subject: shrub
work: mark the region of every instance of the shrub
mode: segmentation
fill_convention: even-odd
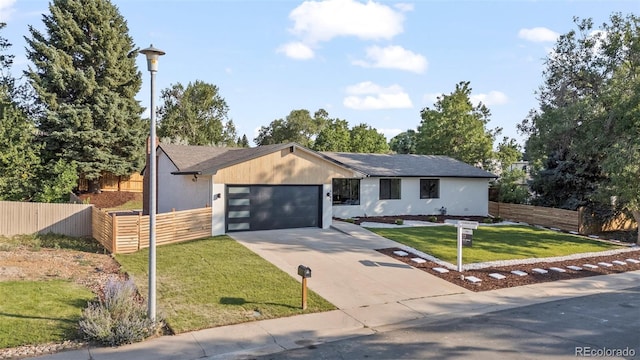
[[[106,345],[114,346],[141,341],[159,331],[162,326],[162,321],[153,321],[147,316],[145,303],[138,299],[135,286],[131,280],[124,281],[116,281],[110,280],[107,284],[104,291],[104,298],[98,301],[90,303],[88,307],[84,310],[79,325],[81,334],[86,340],[93,341]]]
[[[404,220],[402,219],[396,219],[395,222],[396,225],[402,225],[404,224]]]
[[[485,218],[481,221],[486,224],[490,224],[494,222],[492,218],[488,217]]]
[[[426,219],[430,222],[431,222],[435,223],[438,222],[438,218],[435,216],[430,216]]]

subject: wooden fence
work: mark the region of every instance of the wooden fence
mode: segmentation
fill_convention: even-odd
[[[0,235],[7,236],[11,236],[24,234],[45,233],[54,233],[77,237],[85,237],[92,236],[92,231],[91,224],[92,214],[91,205],[23,202],[0,201]]]
[[[143,176],[137,173],[134,173],[128,176],[118,176],[108,173],[104,173],[100,179],[100,186],[102,191],[113,191],[136,192],[143,192]],[[78,190],[84,192],[89,191],[88,179],[80,178],[78,182]]]
[[[582,208],[576,211],[526,205],[494,202],[489,202],[489,213],[494,216],[498,216],[508,220],[521,222],[569,231],[573,231],[583,234],[593,234],[606,231],[623,230],[628,230],[637,227],[636,222],[623,216],[603,224],[595,221],[592,216],[586,214]]]
[[[111,253],[130,253],[149,247],[149,215],[125,215],[109,214],[94,208],[92,217],[93,237],[101,243]],[[170,212],[156,215],[156,245],[160,245],[185,241],[211,236],[211,229],[212,209],[208,208]]]

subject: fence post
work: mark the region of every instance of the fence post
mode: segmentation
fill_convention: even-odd
[[[112,215],[112,242],[113,254],[117,254],[117,216],[114,212]]]

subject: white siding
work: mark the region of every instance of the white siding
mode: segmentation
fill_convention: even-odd
[[[214,198],[213,202],[212,221],[212,235],[220,235],[225,234],[225,225],[226,193],[226,189],[224,184],[214,184],[213,189]],[[220,194],[218,198],[218,194]]]
[[[322,188],[322,227],[326,229],[330,227],[332,223],[333,212],[332,199],[331,193],[332,193],[332,184],[324,184]],[[329,196],[326,195],[329,194]]]
[[[446,207],[448,215],[471,216],[486,216],[488,212],[488,179],[480,178],[440,178],[440,197],[436,199],[420,199],[420,178],[401,178],[401,199],[395,200],[379,200],[379,178],[363,178],[360,185],[360,205],[333,205],[333,217],[346,218],[360,216],[413,215],[438,215],[441,207]]]
[[[158,151],[158,213],[171,212],[174,208],[176,211],[200,208],[207,206],[211,206],[211,199],[212,197],[211,188],[212,176],[198,176],[197,181],[193,181],[194,175],[173,175],[172,172],[177,170],[173,164],[167,157],[163,151]]]

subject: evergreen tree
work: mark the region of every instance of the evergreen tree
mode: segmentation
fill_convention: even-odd
[[[39,128],[43,136],[44,149],[42,154],[45,167],[55,168],[61,158],[66,163],[76,162],[79,173],[89,180],[93,189],[97,189],[98,179],[105,172],[121,175],[127,175],[141,168],[144,161],[145,125],[140,116],[143,110],[135,98],[141,86],[141,75],[135,64],[137,50],[128,32],[127,23],[113,4],[107,0],[53,0],[49,6],[50,14],[43,15],[45,34],[29,26],[30,37],[26,37],[28,58],[33,64],[26,73],[36,93],[36,101],[42,110],[38,117]]]
[[[238,138],[237,147],[248,148],[250,147],[248,139],[245,133],[243,136]]]

